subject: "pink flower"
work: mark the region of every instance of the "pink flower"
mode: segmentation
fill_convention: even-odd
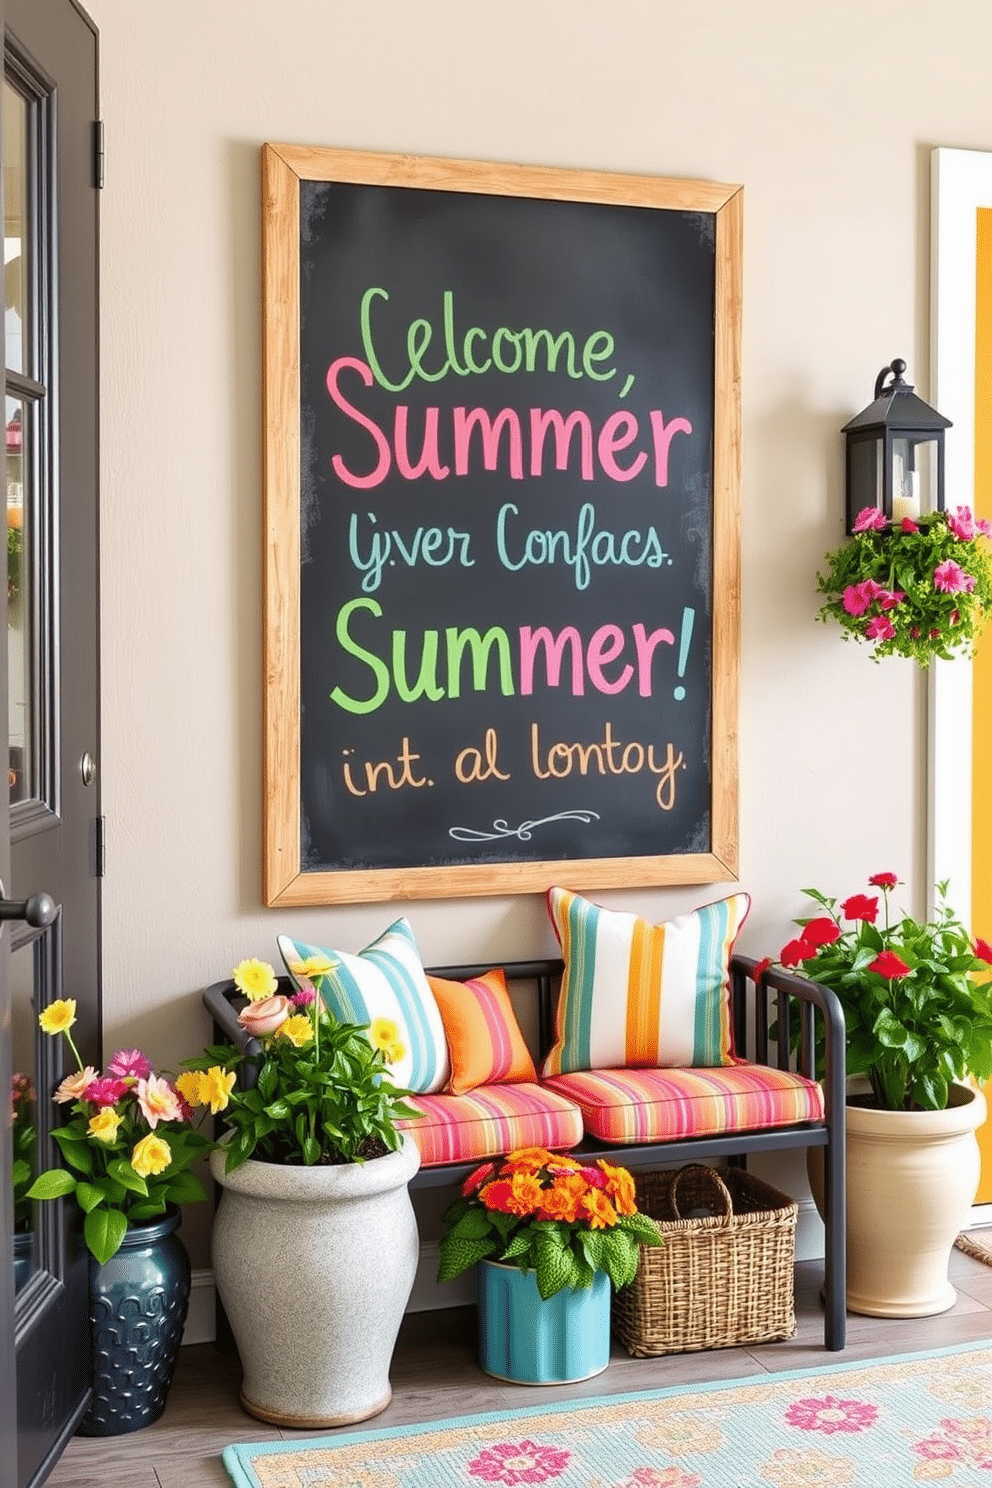
[[[946,593],[967,592],[974,588],[975,579],[966,573],[954,560],[949,559],[938,565],[934,572],[933,579],[935,588]]]
[[[875,530],[882,530],[889,525],[890,519],[884,515],[880,508],[870,506],[862,509],[858,514],[853,527],[853,533],[857,534]]]
[[[878,911],[878,898],[859,894],[850,897],[841,904],[841,911],[848,920],[863,920],[871,923],[875,922]]]
[[[589,1167],[584,1167],[579,1170],[580,1174],[592,1188],[601,1189],[605,1188],[607,1181],[606,1176],[601,1169]]]
[[[904,517],[901,521],[901,531],[906,534],[911,534],[920,530],[919,526],[912,518]]]
[[[884,889],[891,889],[897,886],[898,880],[896,874],[889,872],[882,872],[871,876],[868,881],[870,885],[876,887]]]
[[[972,512],[968,506],[962,506],[953,511],[946,512],[947,525],[956,537],[961,540],[972,540],[976,534],[976,527]]]
[[[312,987],[309,987],[304,989],[300,989],[289,998],[295,1008],[301,1009],[310,1005],[316,1001],[316,993]]]
[[[86,1066],[83,1070],[75,1072],[64,1078],[56,1090],[53,1098],[56,1102],[61,1104],[88,1098],[88,1088],[99,1079],[98,1073],[92,1066]]]
[[[474,1194],[495,1171],[495,1164],[491,1162],[486,1162],[474,1170],[464,1181],[461,1187],[462,1196],[467,1198]]]
[[[502,1483],[507,1485],[542,1483],[559,1476],[565,1471],[571,1459],[571,1453],[553,1447],[541,1446],[528,1439],[517,1443],[499,1443],[485,1449],[467,1465],[469,1474],[489,1482]]]
[[[86,1086],[84,1097],[86,1101],[99,1106],[113,1106],[126,1095],[131,1086],[124,1080],[115,1078],[98,1078],[93,1080]]]
[[[160,1120],[183,1120],[183,1114],[178,1095],[167,1081],[155,1075],[151,1075],[146,1079],[139,1079],[135,1091],[138,1104],[150,1127],[154,1130]]]
[[[963,1461],[963,1453],[956,1445],[945,1438],[936,1434],[911,1446],[911,1450],[928,1460]]]
[[[865,613],[871,601],[869,596],[865,592],[863,583],[846,587],[843,592],[842,601],[844,610],[851,615],[857,617]]]
[[[260,1037],[274,1032],[290,1015],[292,1004],[289,998],[281,994],[277,994],[247,1005],[238,1015],[239,1024],[254,1037]]]
[[[789,1406],[785,1413],[785,1419],[788,1424],[806,1431],[818,1431],[828,1435],[837,1432],[860,1432],[874,1425],[878,1416],[878,1408],[871,1403],[848,1399],[839,1399],[830,1395],[821,1398],[811,1397],[799,1399]]]
[[[876,616],[869,621],[865,628],[865,636],[871,640],[889,640],[895,635],[895,630],[890,621],[883,616]]]
[[[974,955],[988,964],[992,964],[992,948],[986,940],[977,937],[974,946]]]
[[[802,940],[813,949],[834,943],[841,936],[841,930],[832,918],[825,916],[813,919],[806,924],[802,932]]]
[[[911,968],[894,952],[890,950],[883,950],[866,969],[888,979],[903,977],[911,973]]]
[[[976,527],[976,533],[986,537],[992,536],[992,521],[986,518],[976,519],[975,525]]]
[[[133,1077],[137,1079],[145,1078],[152,1073],[152,1067],[148,1059],[137,1049],[119,1050],[112,1058],[107,1066],[107,1073],[122,1078]]]
[[[889,610],[893,608],[905,599],[905,593],[901,591],[891,591],[883,590],[877,597],[879,606],[883,610]]]

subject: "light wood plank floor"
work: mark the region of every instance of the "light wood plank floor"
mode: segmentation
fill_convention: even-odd
[[[492,1380],[477,1368],[474,1339],[475,1309],[470,1307],[408,1315],[402,1328],[391,1370],[393,1398],[387,1410],[369,1421],[327,1433],[333,1435],[487,1411],[528,1407],[552,1400],[606,1395],[686,1383],[731,1379],[799,1368],[815,1368],[961,1343],[992,1341],[992,1268],[955,1250],[950,1273],[959,1297],[952,1310],[928,1319],[886,1320],[848,1316],[848,1346],[841,1354],[824,1352],[819,1292],[823,1264],[809,1261],[796,1267],[797,1335],[778,1343],[635,1360],[616,1344],[608,1371],[585,1384],[547,1388],[509,1385]],[[221,1353],[212,1344],[184,1347],[166,1410],[160,1421],[138,1433],[110,1439],[74,1438],[47,1482],[54,1488],[191,1488],[231,1488],[219,1455],[232,1442],[290,1439],[321,1434],[274,1429],[245,1414],[238,1402],[240,1372],[236,1355]]]

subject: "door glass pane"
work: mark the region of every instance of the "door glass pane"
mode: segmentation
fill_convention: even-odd
[[[28,573],[27,548],[29,537],[26,520],[29,508],[24,504],[27,432],[24,400],[8,396],[5,401],[6,421],[7,503],[7,583],[8,615],[7,619],[9,782],[11,804],[35,794],[32,772],[31,712],[30,708],[32,655],[29,623],[30,609],[25,592]]]
[[[26,291],[27,254],[30,248],[27,231],[27,101],[5,81],[2,96],[2,111],[5,230],[4,234],[6,371],[29,372],[25,350],[30,332],[27,318],[29,301]]]
[[[12,1016],[12,1069],[11,1113],[13,1134],[14,1238],[15,1290],[19,1290],[39,1266],[38,1242],[35,1227],[35,1204],[24,1196],[39,1169],[36,1058],[38,1035],[34,995],[35,957],[33,941],[13,952],[10,958],[10,981]]]

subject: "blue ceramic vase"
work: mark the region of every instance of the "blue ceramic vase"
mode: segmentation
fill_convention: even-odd
[[[117,1253],[102,1265],[90,1256],[89,1302],[92,1402],[77,1431],[81,1436],[111,1436],[135,1431],[157,1420],[163,1412],[175,1370],[189,1304],[191,1277],[189,1257],[176,1232],[181,1222],[180,1210],[173,1206],[161,1220],[129,1229]]]
[[[479,1263],[478,1300],[480,1365],[485,1372],[497,1378],[523,1384],[554,1384],[585,1380],[606,1370],[610,1357],[610,1282],[607,1273],[597,1273],[588,1289],[564,1289],[546,1300],[541,1298],[533,1272],[485,1259]]]

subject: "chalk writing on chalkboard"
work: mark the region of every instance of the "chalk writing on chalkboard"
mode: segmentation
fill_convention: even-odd
[[[267,901],[285,903],[506,892],[566,879],[572,887],[721,879],[736,872],[737,325],[740,221],[738,188],[266,147],[266,295],[268,604]]]

